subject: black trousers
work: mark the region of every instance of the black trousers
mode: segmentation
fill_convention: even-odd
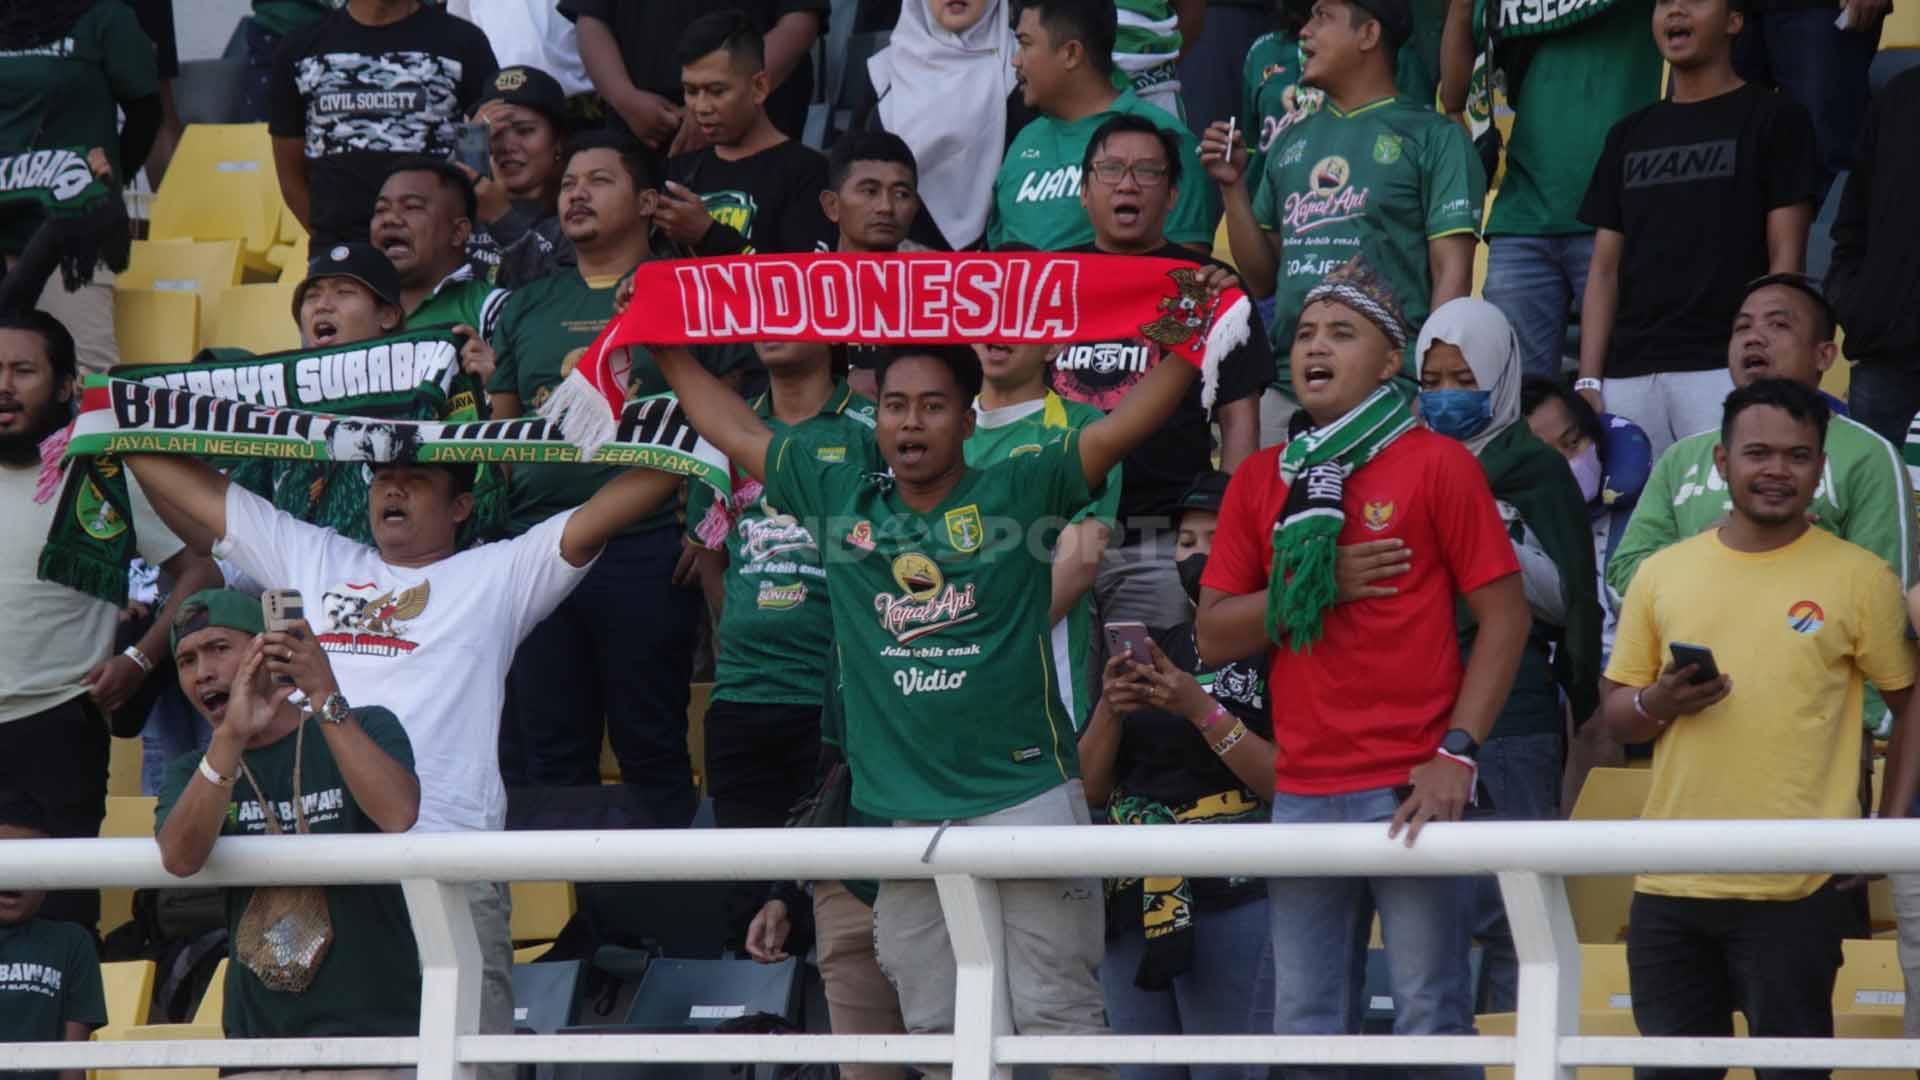
[[[1633,1015],[1642,1036],[1732,1037],[1734,1010],[1744,1013],[1752,1037],[1833,1037],[1832,996],[1837,972],[1843,961],[1841,939],[1851,915],[1846,899],[1830,882],[1797,902],[1675,898],[1635,892],[1631,906],[1627,945]],[[1724,1068],[1636,1068],[1636,1080],[1707,1080],[1724,1076]],[[1761,1069],[1756,1072],[1763,1080],[1793,1080],[1829,1076],[1828,1069]]]
[[[819,705],[757,704],[712,700],[705,715],[704,740],[708,794],[712,798],[716,825],[721,828],[779,828],[786,823],[790,809],[812,789],[820,752]],[[748,924],[771,890],[770,882],[741,882],[729,895],[729,944],[743,943]]]
[[[84,694],[47,710],[0,725],[0,791],[32,797],[42,805],[53,838],[96,838],[104,818],[110,752],[109,733],[103,717]],[[44,918],[73,922],[95,935],[100,914],[100,896],[97,890],[50,892],[39,914]]]

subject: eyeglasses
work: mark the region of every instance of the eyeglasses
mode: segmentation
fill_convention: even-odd
[[[1160,186],[1168,180],[1169,168],[1163,164],[1148,162],[1128,163],[1110,159],[1093,162],[1092,170],[1094,177],[1104,184],[1110,186],[1118,186],[1125,177],[1130,176],[1140,188],[1151,188]]]

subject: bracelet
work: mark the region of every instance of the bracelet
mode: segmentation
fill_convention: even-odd
[[[1218,756],[1223,756],[1241,741],[1249,733],[1243,721],[1236,721],[1235,725],[1218,741],[1210,744],[1211,750]]]
[[[1205,737],[1227,720],[1232,719],[1232,715],[1222,704],[1215,702],[1211,711],[1205,718],[1195,724],[1198,731]]]
[[[1670,725],[1671,720],[1659,718],[1650,713],[1643,704],[1643,696],[1645,689],[1644,687],[1635,691],[1632,701],[1635,711],[1641,719],[1655,724],[1662,729]]]
[[[1477,772],[1477,762],[1473,759],[1441,748],[1436,750],[1436,759],[1442,759]]]
[[[230,789],[234,787],[237,781],[237,776],[231,777],[223,777],[210,765],[207,757],[203,755],[198,766],[199,773],[209,782],[219,787]]]
[[[155,664],[135,645],[129,645],[123,650],[122,655],[130,659],[146,674],[152,674],[155,669]]]
[[[1573,385],[1576,392],[1590,390],[1597,392],[1604,392],[1604,386],[1601,379],[1588,377],[1576,378]]]

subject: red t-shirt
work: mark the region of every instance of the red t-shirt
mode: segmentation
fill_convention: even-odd
[[[1334,605],[1325,615],[1324,635],[1309,653],[1271,648],[1269,689],[1272,705],[1278,791],[1299,795],[1340,794],[1405,784],[1412,769],[1432,758],[1448,725],[1463,673],[1454,623],[1456,598],[1519,571],[1518,564],[1479,462],[1459,442],[1415,428],[1346,480],[1341,546],[1399,537],[1413,554],[1410,570],[1386,583],[1400,590],[1397,596]],[[1270,575],[1273,530],[1289,491],[1279,475],[1280,446],[1250,456],[1235,473],[1226,493],[1201,585],[1229,594],[1265,593]]]

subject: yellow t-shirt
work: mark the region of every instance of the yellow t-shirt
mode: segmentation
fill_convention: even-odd
[[[1655,742],[1651,791],[1642,816],[1650,820],[1858,818],[1863,679],[1884,690],[1904,690],[1916,681],[1901,585],[1879,556],[1815,527],[1776,551],[1754,554],[1727,548],[1716,527],[1657,553],[1637,572],[1623,606],[1607,679],[1636,688],[1655,682],[1675,642],[1707,646],[1732,684],[1731,694],[1710,709],[1677,719]],[[1715,899],[1799,900],[1817,890],[1829,875],[1640,875],[1636,890],[1666,896]]]

